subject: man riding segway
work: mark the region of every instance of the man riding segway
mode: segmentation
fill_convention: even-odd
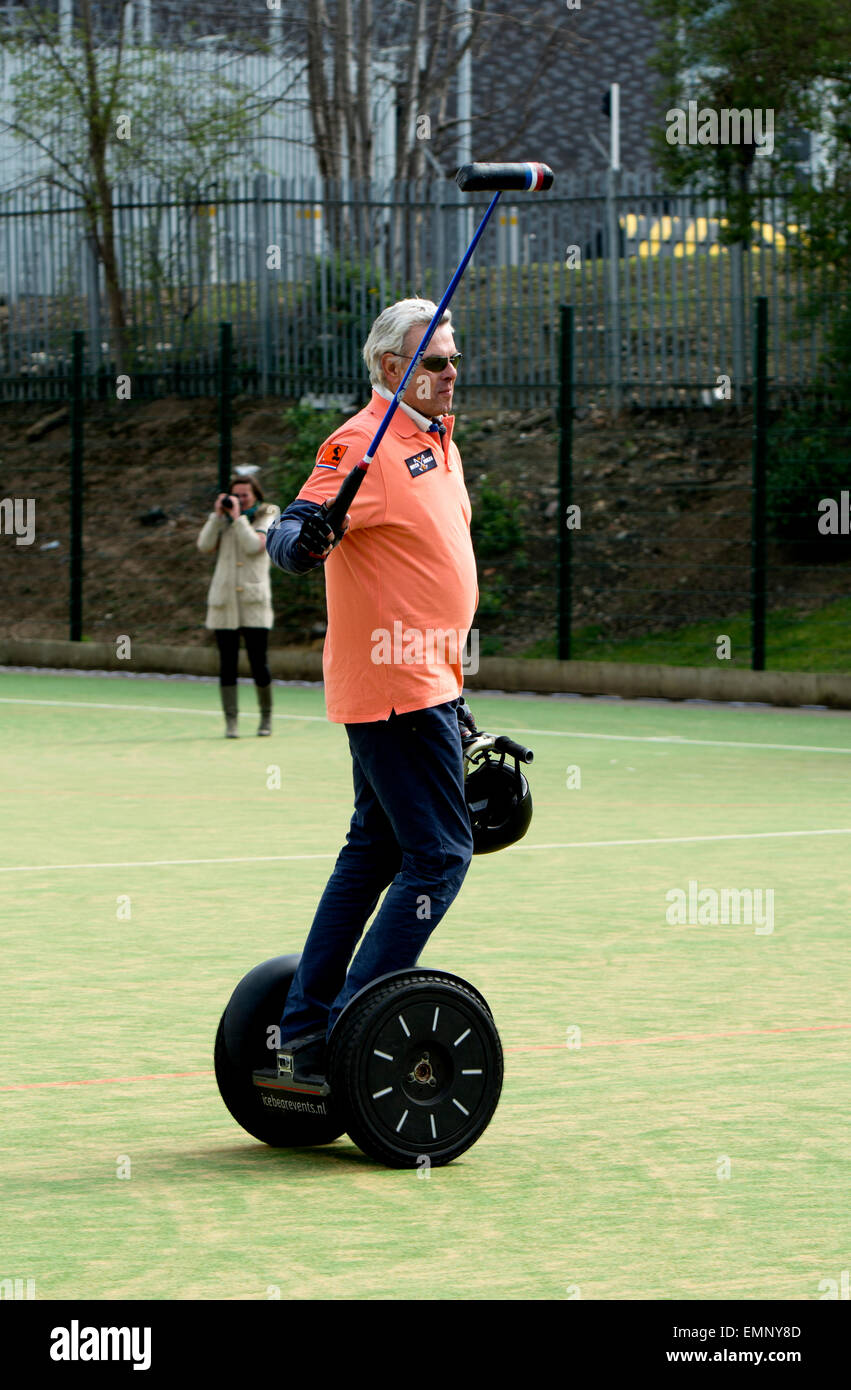
[[[479,599],[470,533],[470,507],[450,412],[459,359],[448,309],[434,332],[426,355],[410,382],[370,472],[350,506],[345,527],[339,536],[328,525],[321,507],[339,492],[338,465],[363,455],[436,309],[431,302],[413,299],[389,306],[377,319],[363,348],[373,387],[372,401],[321,446],[313,473],[266,538],[271,561],[292,573],[304,573],[325,563],[328,627],[323,660],[328,719],[345,724],[353,761],[355,808],[347,838],[316,912],[281,1021],[281,1052],[290,1058],[295,1081],[324,1075],[327,1037],[349,998],[379,975],[413,965],[459,891],[473,854],[473,837],[464,794],[464,769],[458,713],[462,689],[461,653]],[[438,651],[428,635],[455,634],[455,651]],[[352,954],[385,888],[385,898],[349,969]],[[401,623],[407,659],[392,648]]]
[[[345,725],[353,762],[355,807],[346,841],[316,912],[302,956],[278,956],[255,967],[237,985],[220,1020],[214,1052],[217,1083],[231,1114],[250,1134],[275,1147],[327,1144],[345,1132],[369,1155],[393,1167],[448,1163],[469,1148],[487,1127],[499,1100],[503,1075],[502,1048],[489,1006],[473,985],[443,970],[414,968],[425,943],[456,897],[473,855],[511,845],[527,831],[532,798],[519,766],[533,755],[510,739],[478,732],[462,697],[461,656],[479,598],[467,495],[450,412],[459,359],[447,306],[503,190],[541,190],[552,183],[552,170],[537,164],[466,166],[456,176],[461,189],[495,194],[439,305],[406,299],[379,314],[363,349],[373,385],[372,401],[327,440],[301,493],[267,534],[267,553],[280,568],[297,575],[325,564],[328,623],[323,663],[328,717]],[[277,1067],[268,1066],[269,1034],[278,1033]],[[351,957],[383,893],[384,899],[350,966]],[[339,468],[359,459],[340,482]]]

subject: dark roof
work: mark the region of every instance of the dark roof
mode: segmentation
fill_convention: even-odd
[[[608,161],[588,137],[593,134],[609,152],[609,122],[600,104],[611,82],[620,83],[621,165],[626,170],[646,170],[654,166],[648,127],[653,121],[664,127],[664,111],[653,93],[658,80],[649,59],[660,38],[661,27],[648,18],[642,0],[583,0],[579,10],[568,10],[565,4],[541,4],[536,0],[497,0],[496,11],[502,13],[498,26],[488,20],[489,39],[484,60],[473,64],[474,149],[476,158],[542,159],[559,172],[585,173],[605,167]],[[523,133],[512,136],[512,126],[528,107],[531,120]],[[542,71],[537,68],[542,53],[546,60]],[[483,119],[491,110],[495,114],[488,123]]]
[[[621,85],[621,163],[624,170],[646,170],[654,166],[648,126],[665,127],[663,103],[653,98],[657,79],[649,61],[663,28],[648,17],[643,0],[581,0],[579,9],[569,9],[567,0],[489,0],[488,5],[471,0],[471,11],[483,14],[481,39],[473,56],[473,147],[475,159],[544,159],[558,173],[588,173],[606,167],[607,158],[590,139],[592,133],[608,152],[609,124],[600,103],[611,81]],[[233,0],[150,0],[154,41],[163,44],[201,41],[216,34],[229,46],[249,50],[269,36],[272,13],[264,4],[234,7]],[[377,53],[407,42],[413,6],[400,0],[373,0]],[[306,9],[301,0],[281,0],[279,35],[286,51],[304,53]],[[431,148],[446,170],[454,166],[456,137],[454,125]],[[92,0],[98,27],[111,34],[118,10],[113,0]],[[454,44],[454,23],[447,34],[447,50]],[[135,25],[141,25],[141,4],[135,6]],[[337,0],[326,0],[332,20]]]

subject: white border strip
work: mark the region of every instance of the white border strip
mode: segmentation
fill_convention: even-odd
[[[735,749],[740,748],[811,753],[833,753],[851,755],[851,747],[844,747],[698,739],[687,738],[676,735],[648,736],[609,734],[578,730],[558,731],[538,728],[517,727],[502,729],[509,737],[519,733],[542,737],[555,737],[669,745],[721,747]],[[199,709],[194,707],[147,705],[85,701],[45,700],[30,700],[0,697],[0,704],[12,704],[41,706],[123,710],[157,713],[163,712],[221,718],[220,709]],[[326,716],[310,716],[279,713],[276,709],[274,719],[326,724],[331,725]]]
[[[515,852],[524,850],[583,849],[601,847],[643,846],[752,840],[761,839],[839,835],[851,835],[851,827],[804,830],[753,832],[675,837],[568,842],[543,844],[518,844],[513,847]],[[0,867],[0,873],[156,867],[273,862],[277,863],[325,859],[336,859],[338,852],[310,854],[240,857],[174,859],[151,861],[121,861]]]
[[[520,733],[530,735],[632,742],[679,746],[702,746],[809,752],[851,754],[851,747],[842,747],[807,745],[791,745],[772,743],[694,739],[674,735],[648,736],[607,734],[578,730],[556,731],[533,728],[507,728],[503,731],[510,736]]]
[[[222,718],[221,709],[200,709],[193,707],[176,707],[142,704],[116,703],[85,701],[45,700],[27,700],[14,698],[0,697],[0,704],[15,704],[45,706],[65,706],[79,708],[122,710],[149,712],[163,712],[217,717]],[[274,718],[324,723],[328,722],[326,716],[309,716],[275,713]]]

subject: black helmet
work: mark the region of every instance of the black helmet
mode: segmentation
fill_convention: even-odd
[[[531,822],[533,809],[530,788],[515,756],[513,767],[505,764],[506,751],[495,751],[489,735],[470,741],[465,753],[467,773],[465,780],[465,797],[473,835],[474,853],[489,853],[515,843],[525,835]]]

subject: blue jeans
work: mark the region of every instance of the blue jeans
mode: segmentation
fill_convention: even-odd
[[[348,1000],[361,988],[384,973],[415,966],[425,943],[457,896],[473,855],[473,841],[464,794],[463,762],[456,708],[458,699],[441,705],[370,723],[345,725],[353,760],[355,807],[347,837],[319,904],[281,1018],[281,1043],[325,1027],[327,1036]],[[385,898],[349,969],[354,950],[385,888]]]

